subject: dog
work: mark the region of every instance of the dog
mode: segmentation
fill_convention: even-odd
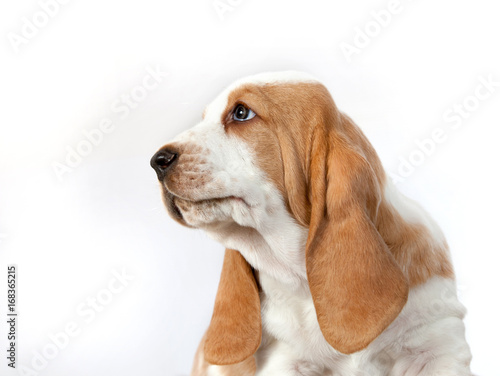
[[[281,376],[301,375],[362,376],[470,376],[471,353],[465,338],[463,319],[466,310],[457,298],[454,273],[446,240],[436,223],[418,204],[399,193],[387,176],[372,145],[350,118],[338,110],[328,90],[316,78],[304,73],[288,71],[258,74],[238,80],[225,89],[204,111],[201,122],[159,149],[150,160],[160,182],[163,201],[171,217],[184,226],[203,230],[226,248],[220,282],[210,325],[202,340],[194,361],[192,375]]]

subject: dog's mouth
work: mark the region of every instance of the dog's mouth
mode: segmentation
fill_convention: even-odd
[[[176,196],[171,193],[167,191],[166,190],[167,205],[167,209],[169,209],[169,211],[174,217],[174,219],[185,222],[183,217],[182,212],[176,203]]]
[[[228,201],[232,201],[237,202],[242,204],[248,208],[252,207],[246,200],[240,197],[232,195],[211,198],[199,200],[189,200],[175,194],[171,192],[164,188],[164,201],[167,209],[173,218],[182,224],[186,226],[191,227],[186,221],[183,214],[183,210],[186,210],[186,205],[200,206],[204,204],[211,204],[216,205]]]

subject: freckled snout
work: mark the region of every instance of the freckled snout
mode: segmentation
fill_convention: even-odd
[[[161,181],[164,179],[168,172],[178,159],[178,153],[175,152],[166,148],[163,148],[153,155],[150,162],[151,166],[157,174],[159,180]]]

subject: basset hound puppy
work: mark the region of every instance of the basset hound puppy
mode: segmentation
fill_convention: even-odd
[[[223,267],[211,322],[195,357],[192,375],[279,376],[303,375],[360,376],[470,376],[471,355],[464,333],[464,308],[457,298],[453,269],[446,241],[439,227],[419,205],[399,193],[388,178],[373,147],[349,117],[339,111],[326,88],[310,75],[296,72],[259,74],[236,81],[221,93],[205,110],[202,121],[161,148],[150,161],[159,178],[164,203],[171,217],[184,226],[201,229],[226,247]]]

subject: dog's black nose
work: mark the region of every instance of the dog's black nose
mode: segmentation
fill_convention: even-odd
[[[174,152],[167,149],[161,149],[152,157],[150,162],[151,166],[156,172],[159,180],[162,180],[165,176],[167,172],[177,159],[178,154]]]

